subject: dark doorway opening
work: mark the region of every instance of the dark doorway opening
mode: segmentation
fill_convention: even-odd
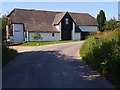
[[[81,35],[81,40],[85,40],[89,35],[91,33],[87,32],[82,32]]]
[[[71,30],[65,29],[64,28],[61,32],[61,39],[64,40],[71,40],[72,39],[71,34]]]

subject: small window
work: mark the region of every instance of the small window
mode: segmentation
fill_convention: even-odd
[[[20,30],[15,30],[15,32],[20,32]]]
[[[52,33],[52,37],[56,36],[55,35],[55,33]]]
[[[67,17],[65,20],[65,24],[68,24],[69,21]]]

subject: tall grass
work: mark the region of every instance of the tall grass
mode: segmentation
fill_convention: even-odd
[[[85,62],[94,69],[101,73],[112,83],[116,85],[118,87],[120,87],[120,44],[119,37],[120,39],[119,29],[116,29],[116,30],[104,32],[103,33],[99,33],[95,35],[89,36],[89,37],[85,42],[81,48],[80,50],[80,54]]]

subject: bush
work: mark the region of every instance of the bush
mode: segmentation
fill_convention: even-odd
[[[120,76],[119,78],[120,74],[120,52],[119,54],[120,48],[120,44],[118,30],[114,30],[114,31],[105,32],[96,34],[97,35],[93,35],[88,38],[83,45],[80,50],[80,54],[85,62],[94,69],[100,72],[112,83],[118,86],[119,88],[120,84]]]
[[[116,42],[111,48],[111,53],[109,55],[108,59],[105,59],[103,63],[101,63],[101,69],[103,70],[101,70],[105,75],[112,83],[117,85],[120,86],[120,42]]]
[[[2,49],[2,67],[4,67],[7,63],[11,61],[11,59],[12,59],[17,55],[17,51],[13,49],[11,49],[5,46],[3,46]]]

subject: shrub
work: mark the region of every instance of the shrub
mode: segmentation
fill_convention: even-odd
[[[111,53],[109,53],[109,57],[107,59],[106,58],[102,64],[101,62],[101,69],[103,70],[101,70],[105,75],[112,83],[117,85],[120,86],[120,76],[119,78],[120,74],[120,53],[119,55],[120,51],[120,42],[116,42],[111,48]]]
[[[95,34],[97,35],[93,35],[88,38],[83,45],[80,50],[80,54],[83,59],[86,63],[94,69],[100,72],[112,83],[118,86],[120,86],[120,76],[119,78],[120,74],[120,55],[119,50],[120,52],[120,44],[118,30],[113,30],[115,31],[111,31]]]
[[[33,35],[33,39],[36,40],[42,39],[41,34],[38,32],[37,32]]]
[[[17,55],[17,51],[13,49],[11,49],[7,47],[3,46],[2,49],[2,67],[4,67],[7,63],[11,61],[11,59],[12,59]]]

